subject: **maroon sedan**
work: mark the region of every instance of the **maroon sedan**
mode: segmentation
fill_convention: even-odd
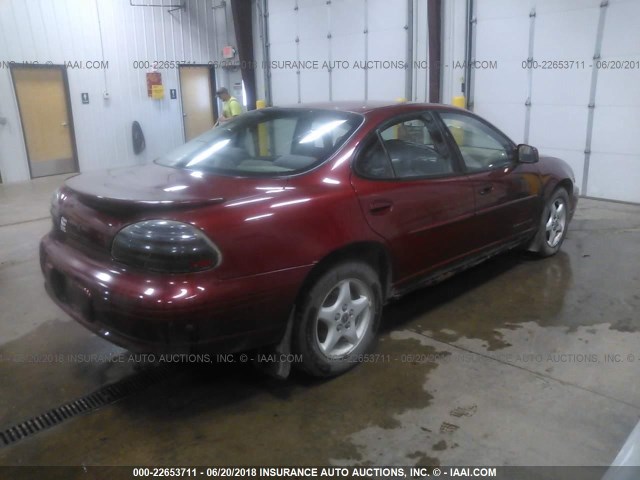
[[[572,169],[560,159],[540,157],[534,147],[515,144],[498,129],[472,113],[440,104],[312,104],[252,111],[206,133],[146,166],[74,176],[55,194],[52,205],[53,229],[41,242],[41,264],[49,294],[67,313],[92,331],[117,344],[136,351],[181,353],[209,351],[230,352],[275,346],[276,351],[302,354],[301,368],[314,375],[327,376],[343,373],[372,344],[385,302],[420,287],[431,284],[504,251],[523,246],[545,257],[559,251],[578,200]]]

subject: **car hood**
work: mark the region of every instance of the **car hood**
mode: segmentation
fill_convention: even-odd
[[[285,188],[286,180],[258,178],[230,177],[150,164],[150,165],[116,169],[99,172],[85,173],[66,179],[65,186],[81,198],[84,203],[89,203],[95,206],[127,206],[133,208],[184,207],[192,207],[200,205],[221,203],[262,194],[265,190]]]

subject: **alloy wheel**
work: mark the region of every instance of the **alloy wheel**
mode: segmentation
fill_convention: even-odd
[[[555,248],[558,245],[562,238],[566,227],[566,221],[567,217],[565,201],[561,198],[556,198],[550,206],[549,216],[545,226],[546,232],[546,241],[549,247]]]
[[[373,292],[364,282],[358,279],[351,278],[339,281],[330,291],[325,298],[318,312],[315,331],[317,344],[323,354],[330,358],[342,357],[352,352],[361,342],[368,330],[372,317],[372,306]]]

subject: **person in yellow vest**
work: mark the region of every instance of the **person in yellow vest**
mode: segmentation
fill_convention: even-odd
[[[242,112],[242,108],[240,104],[236,98],[230,95],[226,87],[220,87],[216,92],[216,96],[223,101],[223,110],[221,115],[218,120],[221,123],[223,123],[230,120],[234,117],[239,116]]]

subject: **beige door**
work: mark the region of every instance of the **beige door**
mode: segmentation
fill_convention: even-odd
[[[25,67],[21,66],[11,68],[21,118],[32,178],[73,172],[77,171],[71,135],[71,120],[68,108],[68,100],[62,67]]]
[[[185,140],[188,141],[213,127],[215,120],[213,105],[211,82],[211,69],[206,66],[192,66],[187,67],[180,67],[180,83],[184,124]]]

